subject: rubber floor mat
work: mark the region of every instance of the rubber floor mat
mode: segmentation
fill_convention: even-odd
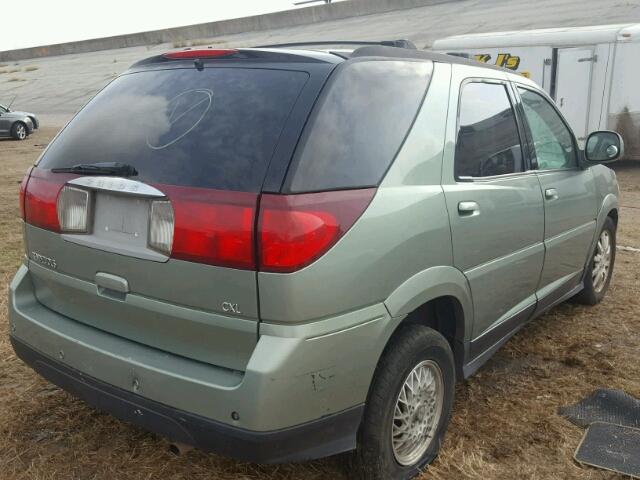
[[[559,414],[580,427],[586,427],[595,422],[601,422],[615,424],[630,427],[640,428],[640,401],[620,390],[608,389],[598,389],[581,401],[573,405],[565,407],[561,407],[558,411]]]
[[[599,422],[591,424],[575,454],[575,458],[579,463],[620,473],[636,478],[640,478],[640,429]]]

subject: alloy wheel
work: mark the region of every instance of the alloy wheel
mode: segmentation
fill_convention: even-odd
[[[435,436],[442,412],[444,399],[444,385],[443,376],[439,366],[433,360],[425,360],[414,367],[405,380],[398,395],[393,414],[391,439],[393,451],[396,461],[403,466],[409,466],[418,462],[430,446]]]
[[[594,290],[598,293],[602,291],[607,282],[609,276],[611,263],[612,245],[610,233],[605,229],[601,234],[596,246],[596,250],[593,261],[592,280]]]

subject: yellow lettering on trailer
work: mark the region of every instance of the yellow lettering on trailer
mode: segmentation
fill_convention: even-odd
[[[500,67],[504,67],[507,60],[509,56],[509,54],[501,53],[499,54],[498,55],[495,64],[495,65]]]
[[[475,60],[476,60],[483,63],[489,63],[487,62],[491,59],[491,55],[489,54],[478,54],[474,56]]]
[[[518,56],[512,56],[509,54],[507,54],[507,58],[504,66],[509,69],[513,70],[517,70],[519,66],[520,62],[520,57]]]

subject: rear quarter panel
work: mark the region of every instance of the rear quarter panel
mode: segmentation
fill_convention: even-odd
[[[452,261],[450,229],[443,192],[440,183],[445,130],[447,119],[447,103],[450,75],[450,65],[436,64],[427,95],[411,130],[369,207],[346,235],[326,254],[308,267],[290,274],[258,273],[261,321],[269,323],[295,324],[321,319],[383,302],[407,280],[422,271],[434,266],[451,265]]]

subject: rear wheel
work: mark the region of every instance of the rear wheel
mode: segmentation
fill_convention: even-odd
[[[11,134],[14,139],[20,140],[24,140],[27,136],[27,128],[25,124],[21,122],[17,122],[15,123],[14,123],[11,130]]]
[[[398,479],[411,479],[434,460],[437,455],[448,424],[454,395],[455,374],[453,355],[446,339],[436,331],[420,325],[406,325],[395,335],[380,362],[371,389],[362,425],[359,433],[358,448],[354,456],[355,470],[359,477],[367,480]]]
[[[598,304],[604,297],[609,287],[614,267],[616,250],[616,225],[609,216],[605,221],[585,274],[583,290],[576,296],[576,300],[583,304],[592,305]]]

